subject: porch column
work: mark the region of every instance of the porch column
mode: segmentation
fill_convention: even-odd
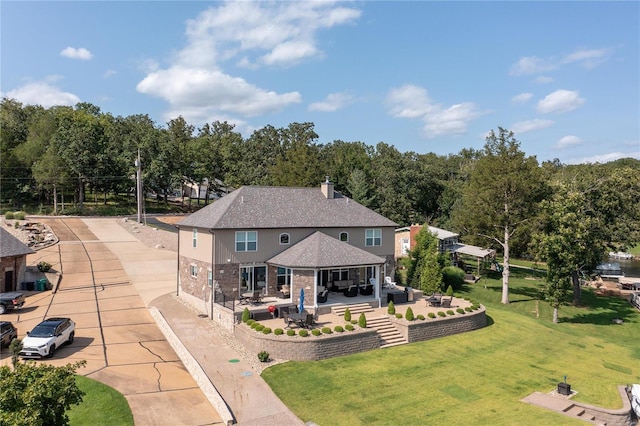
[[[385,278],[381,276],[381,269],[379,264],[375,268],[376,284],[374,290],[376,298],[378,301],[378,308],[382,307],[381,306],[381,290],[382,280]]]

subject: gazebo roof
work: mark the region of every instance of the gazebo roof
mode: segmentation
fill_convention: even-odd
[[[308,237],[286,250],[268,260],[267,263],[290,268],[341,268],[368,265],[377,265],[385,263],[385,259],[349,244],[338,240],[319,231],[317,231]]]
[[[464,254],[472,256],[483,259],[489,256],[495,255],[495,250],[491,249],[486,249],[476,246],[468,245],[457,243],[452,246],[451,252]]]

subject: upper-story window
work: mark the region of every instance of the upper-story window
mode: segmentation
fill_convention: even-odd
[[[257,251],[257,231],[238,231],[235,233],[235,237],[236,251],[238,252],[253,251]]]
[[[194,228],[193,230],[192,239],[192,245],[194,248],[197,247],[197,243],[198,233],[197,229]]]
[[[365,245],[368,246],[381,246],[382,244],[382,233],[381,229],[377,228],[378,229],[366,229],[365,234]]]
[[[339,240],[343,242],[347,242],[349,241],[349,237],[348,232],[341,232],[339,235]]]
[[[191,264],[190,267],[190,273],[191,277],[196,278],[198,274],[198,269],[197,265]]]
[[[287,233],[281,233],[280,236],[280,244],[282,245],[286,245],[290,244],[290,235]]]

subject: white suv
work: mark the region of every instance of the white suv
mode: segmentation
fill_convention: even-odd
[[[70,344],[74,341],[75,324],[70,318],[49,318],[39,324],[22,340],[23,348],[18,355],[24,358],[33,358],[52,357],[57,349],[65,344]]]

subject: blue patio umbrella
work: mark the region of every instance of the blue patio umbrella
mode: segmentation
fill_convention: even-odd
[[[301,288],[300,293],[300,297],[299,306],[298,308],[300,313],[302,313],[304,309],[304,288]]]

